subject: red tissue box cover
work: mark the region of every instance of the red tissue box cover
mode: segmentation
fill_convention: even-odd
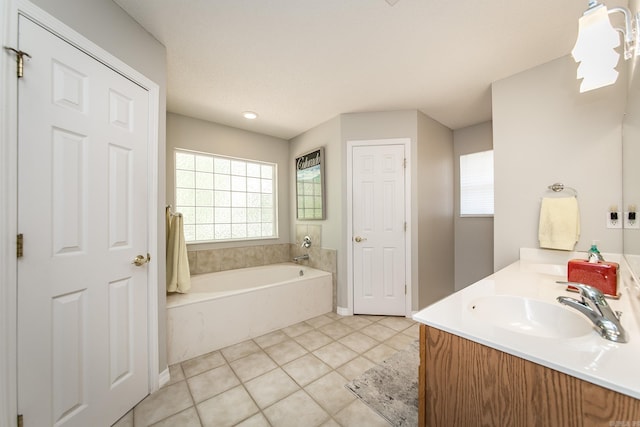
[[[617,297],[618,293],[617,289],[618,285],[618,274],[619,264],[612,262],[589,263],[587,260],[575,259],[568,262],[568,281],[580,283],[592,286],[598,289],[604,294],[608,296]],[[569,286],[569,289],[576,290],[574,287]]]

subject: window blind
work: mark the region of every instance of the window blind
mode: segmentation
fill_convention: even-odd
[[[460,216],[490,216],[494,214],[494,185],[493,150],[460,155]]]

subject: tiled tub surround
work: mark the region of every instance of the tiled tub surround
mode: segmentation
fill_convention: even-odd
[[[387,422],[343,387],[349,381],[401,350],[418,338],[418,325],[409,319],[400,317],[368,316],[340,316],[331,312],[280,330],[178,364],[170,365],[171,378],[169,384],[145,399],[117,423],[115,427],[168,426],[192,427],[203,426],[317,426],[367,427],[388,426]]]
[[[305,254],[309,254],[309,259],[299,261],[299,265],[304,265],[331,273],[332,277],[332,310],[336,312],[337,304],[337,251],[332,249],[316,248],[312,247],[308,249],[301,248],[300,245],[294,244],[290,244],[290,255],[292,260],[294,257]]]
[[[313,237],[318,239],[318,243],[312,241],[312,247],[308,249],[302,249],[299,244],[281,244],[250,246],[233,248],[196,250],[190,249],[188,253],[190,270],[192,276],[209,273],[251,267],[261,266],[280,263],[289,262],[296,256],[309,253],[309,260],[300,262],[300,264],[332,273],[333,295],[332,309],[336,311],[337,301],[337,250],[321,248],[319,244],[319,237],[315,237],[315,232]]]
[[[180,362],[317,316],[331,310],[332,298],[332,281],[330,273],[293,263],[283,263],[203,274],[192,277],[192,288],[188,294],[172,294],[167,296],[167,344],[169,364]]]
[[[284,244],[260,245],[231,248],[215,249],[190,249],[195,246],[190,246],[188,253],[190,272],[195,275],[244,268],[287,262],[291,261],[290,252],[290,245],[286,243]]]
[[[193,275],[280,263],[291,261],[293,257],[304,253],[309,253],[311,258],[309,266],[332,273],[336,273],[336,251],[331,249],[322,249],[321,234],[321,225],[296,224],[296,243],[253,245],[241,247],[217,249],[198,249],[198,245],[189,245],[188,252],[190,271]],[[304,252],[298,251],[305,236],[310,236],[313,245]]]

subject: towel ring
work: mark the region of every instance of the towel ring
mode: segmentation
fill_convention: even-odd
[[[553,184],[548,186],[548,190],[549,189],[555,192],[560,192],[566,190],[572,192],[575,197],[579,196],[577,190],[571,187],[566,187],[564,184],[560,183],[555,183]]]

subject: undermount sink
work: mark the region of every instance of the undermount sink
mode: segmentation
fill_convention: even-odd
[[[569,338],[582,336],[591,333],[593,330],[591,322],[581,314],[569,310],[559,304],[550,303],[518,296],[502,295],[492,295],[474,300],[468,307],[469,311],[479,320],[490,323],[494,326],[527,335],[550,338]]]

